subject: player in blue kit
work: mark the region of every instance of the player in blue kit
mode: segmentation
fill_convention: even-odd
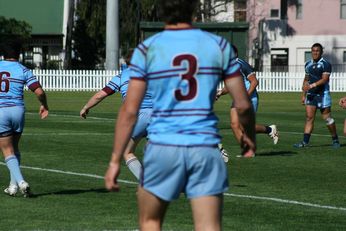
[[[254,111],[257,112],[258,106],[258,94],[256,88],[258,84],[258,81],[256,77],[256,74],[251,66],[245,60],[238,58],[236,59],[240,66],[240,71],[244,81],[245,87],[247,91],[253,106]],[[241,138],[243,134],[243,130],[240,124],[237,112],[235,108],[231,104],[230,114],[231,126],[233,133],[235,137],[240,144]],[[256,124],[256,133],[262,133],[266,134],[273,139],[273,143],[276,145],[279,139],[279,135],[278,130],[276,125],[268,125]],[[227,94],[228,92],[226,88],[222,88],[217,92],[216,99],[223,95]],[[245,154],[240,156],[247,158],[256,156],[254,153],[243,153]],[[237,58],[238,56],[238,51],[235,45],[231,45],[235,51]]]
[[[306,72],[302,88],[303,92],[302,99],[302,103],[306,108],[306,120],[305,124],[304,131],[303,141],[292,145],[297,148],[302,148],[308,146],[310,139],[311,134],[313,130],[316,111],[318,109],[320,109],[321,114],[326,123],[328,129],[332,137],[332,148],[339,148],[340,146],[336,129],[335,122],[331,114],[331,97],[329,87],[329,80],[332,69],[331,64],[327,60],[322,57],[323,52],[323,48],[321,44],[317,43],[312,45],[311,50],[312,60],[306,62],[305,67],[305,72]]]
[[[122,106],[116,124],[114,146],[109,166],[105,176],[105,185],[108,190],[118,190],[119,186],[117,181],[120,171],[120,162],[135,123],[140,105],[146,91],[150,91],[152,95],[153,112],[150,124],[148,128],[148,143],[145,150],[141,183],[138,188],[139,220],[141,230],[161,230],[162,224],[167,207],[172,200],[177,199],[182,191],[190,199],[192,210],[195,230],[221,230],[221,220],[223,195],[228,189],[228,179],[227,168],[217,147],[220,142],[217,126],[218,119],[213,111],[213,105],[216,94],[217,86],[221,80],[225,81],[227,88],[234,99],[234,106],[238,110],[240,122],[245,130],[242,139],[242,147],[244,152],[251,150],[255,153],[255,117],[239,71],[239,65],[235,61],[234,51],[226,39],[204,31],[191,27],[193,15],[199,4],[199,0],[158,0],[161,19],[165,22],[165,30],[147,39],[142,43],[138,45],[131,60],[132,73],[126,100]]]
[[[140,178],[140,174],[142,170],[142,166],[140,162],[134,154],[137,145],[141,139],[147,135],[146,129],[150,121],[152,111],[152,107],[151,96],[147,91],[140,107],[138,118],[134,129],[126,149],[124,153],[124,157],[126,164],[135,177],[139,180]],[[130,79],[130,69],[126,67],[126,68],[122,70],[121,74],[113,77],[110,81],[105,87],[90,98],[89,100],[81,110],[80,112],[80,116],[85,119],[91,108],[95,106],[103,100],[116,92],[120,92],[124,102],[126,96]],[[134,51],[130,50],[126,58],[126,64],[129,65],[130,60],[133,52]]]
[[[21,48],[21,44],[19,40],[15,38],[11,38],[4,43],[1,50],[5,60],[0,61],[0,143],[0,147],[5,159],[6,164],[10,172],[10,185],[3,191],[10,196],[15,196],[18,190],[26,197],[31,195],[29,184],[24,179],[20,169],[20,164],[21,154],[18,146],[24,126],[24,114],[25,110],[23,89],[25,85],[36,94],[41,105],[39,111],[41,119],[45,119],[48,115],[48,107],[45,93],[36,78],[31,71],[19,63],[18,61]]]

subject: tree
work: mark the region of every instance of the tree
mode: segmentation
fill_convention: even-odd
[[[1,16],[0,17],[0,37],[11,35],[15,35],[18,36],[23,39],[29,39],[31,35],[32,26],[27,23],[28,22],[23,21],[19,21],[13,18],[6,19],[5,17]]]
[[[73,46],[74,56],[72,63],[73,68],[82,69],[95,69],[96,65],[103,65],[104,61],[105,53],[106,21],[106,0],[80,0],[77,6],[76,15],[76,19],[73,33],[72,38],[74,42]]]

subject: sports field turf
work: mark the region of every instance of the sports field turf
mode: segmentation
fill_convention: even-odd
[[[37,115],[38,103],[33,93],[25,94],[27,104],[26,125],[21,142],[23,173],[35,194],[34,198],[10,197],[2,193],[9,180],[6,166],[0,161],[0,230],[133,230],[138,229],[135,179],[124,165],[120,177],[123,181],[120,193],[110,193],[104,190],[103,179],[112,147],[114,122],[120,103],[119,95],[110,97],[92,110],[87,120],[79,119],[79,110],[94,92],[47,92],[50,108],[50,117],[42,122]],[[311,139],[311,147],[300,150],[293,148],[292,144],[301,140],[304,123],[304,107],[300,105],[300,93],[261,93],[259,111],[257,115],[257,123],[277,124],[280,132],[280,139],[278,145],[273,145],[271,139],[265,135],[257,135],[258,149],[256,159],[246,159],[236,158],[240,150],[234,139],[229,126],[229,97],[225,96],[215,103],[215,109],[220,119],[219,126],[224,146],[231,155],[228,165],[231,188],[224,198],[223,230],[315,230],[346,230],[346,140],[342,133],[343,123],[346,113],[337,106],[337,99],[345,94],[333,94],[333,116],[337,123],[337,128],[342,146],[338,151],[331,148],[331,140],[324,121],[317,115],[314,133]],[[163,228],[165,230],[193,230],[190,206],[182,193],[180,199],[171,204],[168,210]],[[141,159],[144,141],[136,151]]]

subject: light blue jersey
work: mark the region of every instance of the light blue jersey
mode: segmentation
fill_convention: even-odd
[[[125,68],[121,73],[119,77],[119,75],[114,76],[107,84],[103,89],[108,95],[114,94],[116,92],[120,92],[122,97],[123,102],[125,98],[127,93],[129,81],[130,81],[130,74],[131,72],[129,68]],[[140,109],[151,108],[152,108],[152,101],[151,94],[147,91],[140,107]]]
[[[214,146],[221,142],[217,127],[218,120],[213,111],[213,106],[217,86],[222,79],[240,76],[239,67],[234,52],[229,43],[223,38],[201,30],[191,28],[178,30],[165,30],[147,39],[136,48],[132,58],[130,67],[132,71],[131,78],[146,81],[148,91],[152,93],[153,101],[153,113],[151,122],[148,129],[150,143],[157,144],[187,146]]]
[[[32,71],[22,65],[16,61],[0,61],[0,108],[18,106],[24,106],[24,86],[26,86],[33,91],[38,87],[40,87],[40,85],[36,78],[33,74]]]
[[[22,133],[24,126],[24,119],[25,121],[24,112],[25,112],[24,105],[24,86],[26,86],[33,91],[40,86],[40,85],[36,78],[31,71],[16,61],[0,61],[0,137],[3,137],[11,135],[15,133]]]

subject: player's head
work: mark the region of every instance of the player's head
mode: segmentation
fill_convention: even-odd
[[[199,4],[199,0],[158,0],[159,15],[161,20],[162,20],[167,24],[187,23],[191,23],[195,12],[196,12],[198,4]]]
[[[10,37],[10,38],[5,39],[1,45],[1,52],[5,59],[14,59],[18,60],[22,47],[22,43],[20,39],[14,37]]]
[[[232,44],[231,45],[236,57],[238,58],[238,50],[236,46]]]
[[[316,61],[320,59],[323,53],[323,48],[321,44],[319,43],[314,43],[311,48],[311,51],[312,59]]]

